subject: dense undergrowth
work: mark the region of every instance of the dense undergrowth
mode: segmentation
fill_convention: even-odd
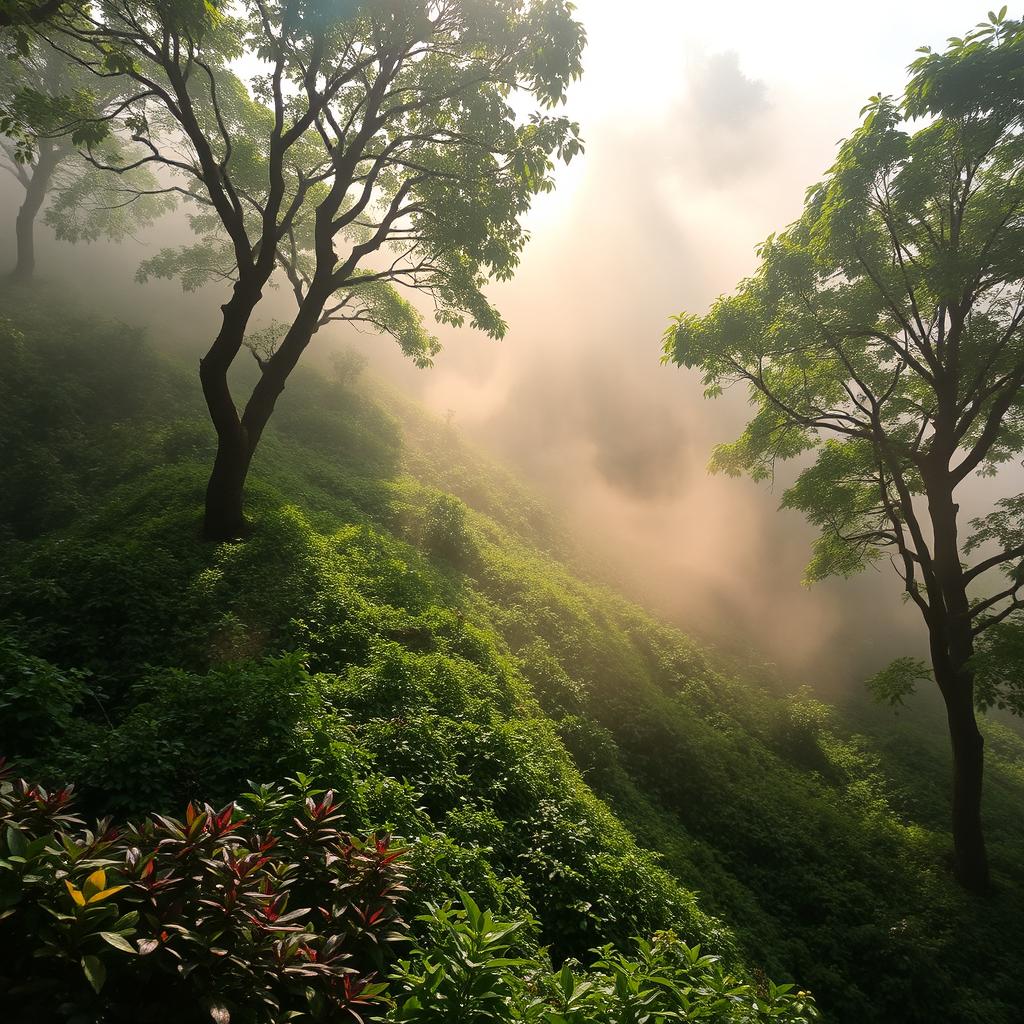
[[[193,380],[132,329],[67,313],[12,313],[28,296],[8,296],[0,346],[0,527],[4,540],[0,579],[0,737],[23,771],[51,785],[74,781],[85,814],[179,813],[190,799],[225,804],[255,782],[303,773],[332,788],[354,833],[394,832],[408,845],[409,891],[403,911],[417,949],[393,981],[414,1019],[457,1019],[414,1004],[432,957],[469,927],[473,900],[503,920],[520,920],[513,955],[531,967],[495,966],[493,981],[525,1020],[532,997],[521,981],[570,962],[569,976],[551,974],[546,984],[575,990],[580,961],[613,988],[622,972],[654,977],[699,943],[749,988],[708,1019],[752,1020],[772,978],[812,988],[829,1021],[1016,1021],[1016,963],[1024,952],[1024,741],[990,722],[986,809],[996,889],[985,901],[969,899],[952,886],[945,861],[947,758],[941,730],[930,732],[926,713],[904,720],[764,691],[603,586],[582,579],[558,523],[524,489],[406,401],[365,380],[308,377],[285,393],[255,462],[249,504],[255,530],[244,544],[200,544],[197,515],[211,451],[210,434]],[[626,1020],[610,1004],[581,1005],[572,1020]],[[633,942],[668,930],[680,936],[646,947]]]

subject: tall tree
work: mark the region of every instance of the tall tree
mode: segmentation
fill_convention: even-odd
[[[580,148],[576,125],[547,113],[579,71],[583,32],[566,0],[240,0],[221,12],[202,0],[108,0],[81,19],[57,18],[46,31],[56,45],[92,47],[81,63],[98,76],[122,74],[136,85],[111,127],[146,147],[148,154],[114,169],[152,166],[178,183],[171,185],[196,203],[196,244],[162,253],[143,268],[143,276],[181,274],[187,287],[213,278],[233,281],[217,334],[201,362],[200,378],[219,444],[206,496],[205,533],[210,539],[234,538],[244,531],[243,488],[253,454],[289,375],[319,327],[333,320],[364,322],[393,335],[407,354],[427,364],[438,345],[399,288],[419,292],[432,301],[439,322],[471,325],[500,338],[506,325],[482,292],[487,280],[512,275],[527,235],[520,221],[535,194],[552,187],[553,156],[568,160]],[[297,310],[280,337],[253,346],[261,374],[239,413],[227,379],[264,289],[276,273],[286,276]]]
[[[114,109],[119,99],[112,80],[99,83],[78,64],[33,35],[17,59],[0,64],[0,90],[6,98],[0,122],[0,164],[13,175],[25,193],[16,218],[16,262],[12,276],[23,281],[31,279],[36,268],[35,231],[37,219],[48,197],[52,200],[44,216],[59,238],[69,241],[92,241],[102,236],[118,240],[155,219],[171,205],[153,175],[141,166],[122,176],[100,171],[95,162],[128,162],[132,150],[107,130],[104,113]]]
[[[974,706],[1001,702],[1022,711],[1023,678],[985,668],[980,677],[976,647],[1016,623],[1024,606],[1024,500],[1007,497],[963,539],[958,494],[975,476],[992,472],[1024,449],[1024,135],[1021,131],[1024,34],[1019,23],[1005,21],[1005,10],[941,53],[922,52],[902,100],[875,96],[823,182],[809,189],[802,218],[759,248],[759,270],[703,316],[679,315],[665,334],[665,359],[701,371],[710,398],[734,383],[747,386],[757,412],[738,441],[715,449],[713,469],[767,479],[778,460],[817,455],[785,493],[782,506],[801,510],[821,531],[806,580],[853,573],[888,554],[927,627],[931,665],[902,657],[871,682],[878,695],[899,702],[921,678],[932,676],[946,705],[953,764],[952,822],[956,875],[968,889],[983,890],[990,880],[981,820],[983,745]]]

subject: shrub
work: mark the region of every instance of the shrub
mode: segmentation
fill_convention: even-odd
[[[440,494],[427,506],[423,541],[427,550],[456,567],[464,567],[470,560],[474,552],[473,542],[467,529],[465,504],[453,495]]]
[[[332,354],[331,361],[332,376],[335,382],[343,388],[353,387],[359,380],[369,363],[368,356],[351,347],[345,347],[337,350]]]
[[[0,991],[5,992],[5,1019],[17,1023],[64,1019],[70,1022],[167,1022],[214,1021],[218,1024],[256,1024],[293,1019],[359,1020],[359,1010],[379,1004],[384,985],[378,980],[390,960],[389,944],[406,934],[397,907],[405,891],[403,852],[382,835],[364,839],[348,834],[333,793],[313,789],[308,778],[289,779],[289,787],[263,787],[218,811],[190,804],[183,820],[156,815],[141,823],[114,827],[108,818],[87,830],[72,810],[70,788],[49,792],[14,777],[0,764]]]
[[[75,670],[62,670],[41,658],[28,654],[11,635],[0,635],[0,735],[5,736],[13,753],[29,753],[64,732],[71,725],[73,712],[87,694],[86,674]]]
[[[541,1024],[639,1024],[643,1022],[702,1021],[711,1024],[809,1024],[819,1017],[810,994],[767,982],[761,991],[727,972],[716,957],[703,954],[699,946],[690,947],[671,933],[659,933],[652,942],[637,939],[630,953],[619,952],[609,946],[594,951],[597,959],[589,970],[569,961],[555,974],[544,961],[520,948],[519,934],[524,922],[499,921],[463,893],[461,908],[446,904],[417,919],[425,926],[428,941],[417,944],[410,958],[400,961],[392,980],[397,999],[391,1019],[402,1024],[493,1024],[500,1022],[535,1022]]]

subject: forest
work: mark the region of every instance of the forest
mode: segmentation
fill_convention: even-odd
[[[916,6],[864,66],[851,41],[871,35],[866,13],[845,12],[852,52],[799,66],[797,35],[762,56],[766,13],[744,2],[736,23],[646,0],[631,15],[587,0],[0,0],[0,215],[0,735],[0,1018],[13,1024],[283,1024],[290,1021],[521,1024],[1014,1024],[1019,1021],[1024,942],[1024,13]]]

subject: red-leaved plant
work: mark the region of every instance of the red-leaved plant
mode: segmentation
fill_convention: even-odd
[[[310,778],[300,775],[283,786],[262,787],[220,810],[190,804],[182,821],[156,814],[143,823],[114,827],[108,818],[89,830],[71,808],[71,786],[52,792],[19,779],[0,758],[0,996],[6,1021],[131,1022],[197,1021],[230,1024],[276,1022],[298,1017],[334,1021],[380,1015],[384,985],[377,981],[389,961],[389,944],[407,935],[398,907],[405,890],[403,852],[382,835],[362,840],[348,833],[332,792],[314,789]]]

